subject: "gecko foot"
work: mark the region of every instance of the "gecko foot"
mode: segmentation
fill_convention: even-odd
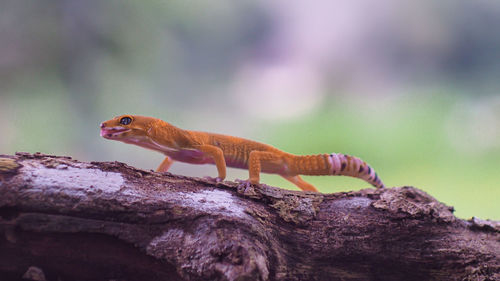
[[[223,180],[219,177],[214,177],[206,176],[202,178],[206,180],[207,180],[207,181],[216,183],[217,184],[222,182]]]
[[[242,186],[246,188],[248,188],[253,184],[249,181],[251,180],[247,180],[235,179],[235,183],[236,182],[240,185],[238,186]]]
[[[247,180],[235,179],[235,183],[236,181],[238,183],[237,190],[238,193],[248,196],[254,196],[258,194],[255,191],[254,187],[259,185],[256,185],[252,184],[250,180]]]

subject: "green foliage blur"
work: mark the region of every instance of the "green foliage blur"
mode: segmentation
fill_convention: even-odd
[[[99,123],[120,114],[137,114],[157,117],[182,128],[222,133],[261,141],[295,154],[342,153],[358,156],[373,166],[387,186],[412,185],[422,189],[446,204],[454,206],[458,216],[500,220],[499,188],[500,152],[500,38],[493,27],[500,26],[500,3],[492,1],[456,1],[452,3],[424,1],[409,4],[386,0],[371,4],[344,4],[327,1],[300,1],[293,4],[283,1],[87,1],[65,0],[61,1],[4,1],[0,10],[0,154],[10,154],[21,151],[66,155],[85,161],[120,161],[144,169],[154,169],[162,160],[161,154],[99,137]],[[323,192],[347,191],[371,187],[363,181],[347,177],[304,177]],[[194,176],[216,175],[215,167],[175,163],[171,172]],[[262,182],[291,189],[297,189],[277,175],[262,175]],[[248,178],[245,170],[228,169],[228,179]]]

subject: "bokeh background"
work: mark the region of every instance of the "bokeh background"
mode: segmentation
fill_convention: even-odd
[[[155,169],[163,157],[159,153],[99,138],[99,122],[124,113],[155,116],[183,128],[223,133],[259,140],[296,154],[309,154],[339,152],[358,156],[370,163],[388,186],[412,185],[421,188],[445,203],[454,206],[458,216],[500,219],[500,78],[500,1],[425,1],[370,0],[364,1],[273,1],[253,0],[191,1],[59,0],[53,1],[1,0],[0,5],[0,153],[9,154],[22,151],[67,155],[86,161],[121,161],[143,169]],[[345,191],[370,187],[364,181],[345,177],[306,177],[323,192]],[[215,166],[197,166],[175,163],[171,172],[195,176],[216,175]],[[263,176],[263,183],[296,189],[278,176]],[[229,169],[229,179],[247,178],[247,171]]]

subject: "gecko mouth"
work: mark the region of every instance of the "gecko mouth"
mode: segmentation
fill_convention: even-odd
[[[131,131],[130,130],[130,129],[119,127],[113,127],[109,128],[102,128],[100,134],[102,137],[107,138],[112,138],[116,137],[125,132]]]

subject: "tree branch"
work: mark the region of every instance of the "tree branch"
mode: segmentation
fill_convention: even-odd
[[[37,154],[18,153],[14,156],[0,155],[0,280],[19,280],[20,276],[33,280],[198,280],[500,280],[500,223],[475,219],[465,221],[454,217],[451,208],[437,201],[424,192],[411,186],[386,189],[368,189],[343,193],[325,194],[290,191],[264,185],[246,188],[233,182],[215,184],[206,180],[139,170],[118,162],[84,163],[69,158]]]

